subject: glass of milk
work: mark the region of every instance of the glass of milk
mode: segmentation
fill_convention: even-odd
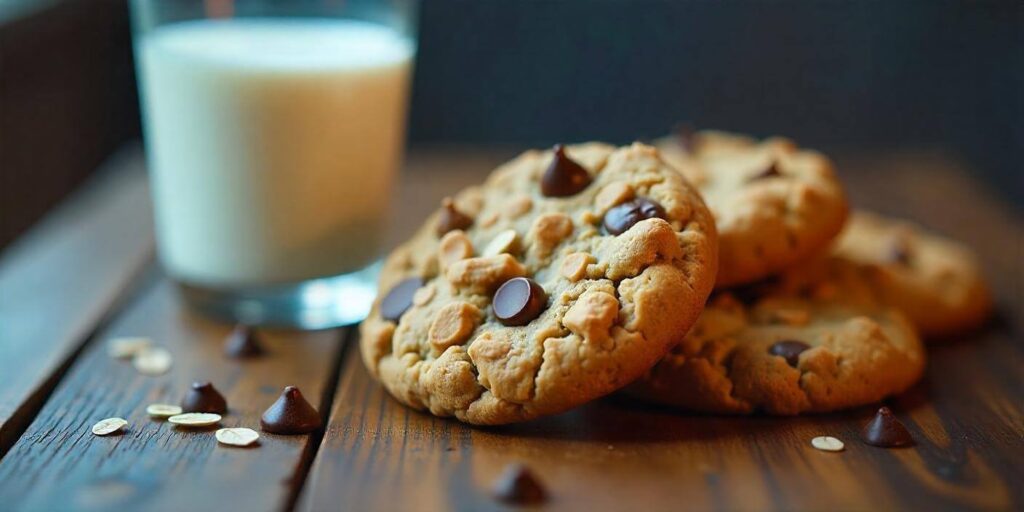
[[[366,315],[375,294],[375,281],[393,182],[402,157],[409,84],[415,50],[416,0],[132,0],[134,41],[160,262],[190,303],[205,312],[239,322],[321,328],[357,322]]]

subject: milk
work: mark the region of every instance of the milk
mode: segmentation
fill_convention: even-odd
[[[389,202],[390,187],[401,152],[408,84],[414,45],[388,28],[363,22],[325,19],[244,18],[182,22],[158,27],[136,42],[148,156],[151,171],[160,259],[173,277],[196,286],[229,287],[283,283],[346,273],[364,267],[378,256],[379,240]]]

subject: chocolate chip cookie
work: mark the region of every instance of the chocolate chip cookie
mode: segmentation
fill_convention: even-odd
[[[834,173],[831,162],[820,153],[799,148],[789,140],[774,137],[760,142],[748,137],[720,132],[699,132],[663,138],[657,143],[666,161],[680,170],[698,189],[715,217],[720,245],[719,271],[716,287],[723,288],[753,282],[778,272],[822,249],[839,233],[847,216],[847,204],[844,192]]]
[[[912,223],[861,211],[854,214],[834,247],[834,254],[861,265],[863,279],[871,285],[880,301],[901,309],[925,337],[940,337],[959,333],[977,327],[985,321],[991,313],[992,301],[975,257],[970,249],[956,242],[931,233]]]
[[[716,269],[717,242],[713,219],[696,191],[650,147],[639,144],[621,148],[591,142],[549,151],[529,151],[497,169],[482,186],[465,189],[443,204],[414,237],[387,257],[380,281],[381,295],[362,327],[361,352],[368,369],[396,399],[412,407],[475,424],[503,424],[563,411],[625,386],[649,369],[694,324],[713,285]]]
[[[808,295],[769,293],[745,303],[732,293],[721,292],[713,298],[688,336],[646,375],[628,388],[625,392],[642,400],[703,412],[741,414],[757,412],[780,415],[830,411],[872,403],[907,389],[921,377],[925,364],[925,351],[913,328],[903,315],[895,309],[870,306],[870,296],[854,291],[836,292],[836,288],[823,286]]]

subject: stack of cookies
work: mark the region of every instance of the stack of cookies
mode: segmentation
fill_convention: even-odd
[[[865,213],[849,214],[844,192],[826,157],[780,138],[761,141],[713,131],[618,148],[596,142],[525,153],[494,171],[485,183],[448,197],[414,237],[389,255],[380,278],[381,294],[362,328],[361,351],[367,368],[396,399],[412,407],[475,424],[504,424],[561,412],[617,390],[639,399],[703,412],[794,414],[863,405],[905,390],[922,376],[926,356],[919,335],[940,336],[975,326],[988,314],[990,300],[968,250],[910,225]]]

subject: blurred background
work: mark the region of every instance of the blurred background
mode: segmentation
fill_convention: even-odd
[[[547,146],[554,142],[597,139],[621,142],[660,136],[682,121],[700,128],[720,128],[762,135],[783,134],[827,152],[883,152],[910,148],[940,150],[966,162],[979,178],[1020,208],[1024,183],[1024,1],[926,1],[473,0],[424,0],[421,10],[420,41],[410,120],[411,145]],[[117,149],[139,138],[139,123],[126,1],[122,0],[0,0],[0,249],[79,184]]]

